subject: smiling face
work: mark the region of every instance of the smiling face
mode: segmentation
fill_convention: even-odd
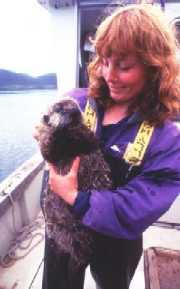
[[[107,84],[109,89],[110,95],[113,101],[119,104],[127,104],[127,105],[131,104],[136,97],[141,94],[144,89],[146,82],[146,75],[145,66],[139,60],[137,56],[131,54],[120,58],[114,55],[102,59],[102,75],[105,80]]]

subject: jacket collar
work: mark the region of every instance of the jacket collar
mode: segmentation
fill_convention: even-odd
[[[127,122],[127,124],[129,124],[132,125],[130,124],[140,123],[144,121],[146,119],[139,113],[141,112],[137,111],[133,113],[128,117]]]

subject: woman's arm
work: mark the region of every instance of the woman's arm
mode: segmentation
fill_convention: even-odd
[[[144,162],[141,173],[129,181],[128,184],[119,187],[113,191],[92,191],[90,198],[90,204],[89,208],[83,216],[82,220],[84,224],[99,232],[116,237],[132,239],[136,238],[150,225],[155,221],[164,213],[168,210],[180,192],[180,135],[178,131],[170,129],[171,130],[166,130],[166,135],[163,133],[159,135],[159,138],[155,137],[153,142]]]
[[[76,188],[76,195],[74,195],[74,202],[71,203],[75,212],[82,218],[82,222],[87,226],[95,230],[104,234],[119,238],[135,239],[150,225],[160,217],[164,213],[168,210],[180,192],[180,137],[179,133],[173,135],[169,130],[168,140],[164,141],[163,135],[158,138],[155,138],[154,145],[152,145],[145,159],[141,173],[129,181],[126,185],[117,187],[116,190],[110,191],[111,190],[94,191],[90,192],[85,198],[83,192],[77,193],[77,169],[73,177]],[[54,187],[55,183],[51,188],[65,199],[66,192],[64,190],[64,196]],[[65,181],[67,176],[65,175],[61,185],[63,188],[63,181]],[[56,179],[57,184],[60,179],[58,175]]]
[[[118,187],[114,192],[106,191],[101,192],[93,191],[90,198],[90,205],[82,220],[85,225],[99,232],[115,237],[120,238],[135,239],[150,225],[155,221],[164,213],[167,211],[180,192],[180,176],[178,180],[171,179],[171,177],[162,179],[159,183],[155,179],[142,175],[135,178],[124,187]]]

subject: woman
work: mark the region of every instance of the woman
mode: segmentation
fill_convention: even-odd
[[[162,13],[159,9],[150,5],[132,5],[119,9],[110,16],[106,18],[98,28],[94,42],[96,57],[89,66],[89,90],[76,90],[71,93],[79,102],[83,110],[85,108],[87,95],[95,100],[97,117],[97,127],[96,132],[101,141],[105,156],[109,163],[116,188],[112,191],[108,190],[94,191],[84,196],[83,192],[78,192],[78,182],[77,177],[80,158],[75,159],[70,172],[65,176],[58,175],[51,165],[49,169],[49,183],[52,190],[67,202],[81,219],[84,225],[97,232],[96,248],[90,266],[93,277],[99,289],[128,289],[142,252],[142,233],[169,208],[180,192],[180,132],[171,120],[179,111],[180,86],[178,69],[175,56],[177,47],[174,35],[166,22]],[[50,289],[83,289],[84,268],[78,271],[71,264],[70,256],[58,256],[53,248],[52,241],[46,239],[45,262],[43,288]],[[148,128],[148,134],[143,125],[139,134],[139,126],[145,124]],[[131,158],[127,157],[130,152]]]

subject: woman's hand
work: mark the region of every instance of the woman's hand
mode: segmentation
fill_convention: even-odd
[[[71,205],[73,205],[78,194],[78,172],[80,163],[80,159],[78,156],[73,162],[72,166],[68,174],[64,175],[61,175],[58,173],[53,165],[49,164],[49,184],[52,191],[58,195],[66,202]]]

